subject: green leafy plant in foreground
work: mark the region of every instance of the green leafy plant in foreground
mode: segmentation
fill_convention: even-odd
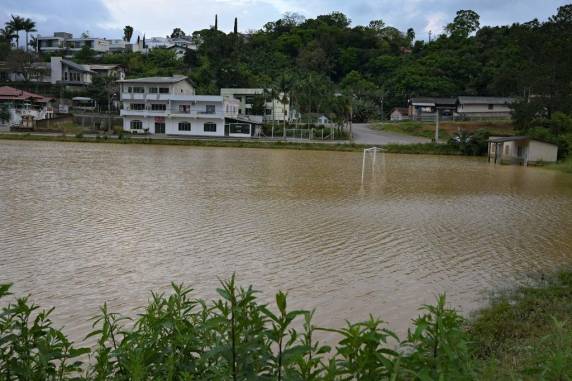
[[[313,311],[288,310],[287,294],[280,292],[276,294],[274,307],[259,303],[255,289],[238,287],[234,275],[217,289],[219,298],[210,302],[192,297],[193,290],[173,283],[171,294],[153,293],[146,308],[133,320],[112,313],[105,304],[92,322],[93,329],[85,339],[95,340],[92,349],[75,347],[62,332],[54,328],[49,317],[51,310],[42,311],[26,297],[17,299],[1,309],[0,316],[0,380],[294,380],[472,380],[509,378],[568,380],[572,372],[572,332],[566,322],[555,318],[548,333],[537,342],[539,352],[520,369],[510,370],[500,367],[500,362],[484,360],[483,354],[493,352],[474,345],[475,334],[467,331],[467,322],[453,309],[447,307],[445,296],[439,296],[435,305],[425,305],[403,341],[379,319],[372,316],[365,322],[349,323],[339,329],[318,328],[312,323]],[[477,332],[490,323],[494,313],[506,316],[511,313],[510,305],[494,306],[475,327]],[[317,338],[323,331],[336,334],[340,337],[335,349],[321,344]],[[559,300],[570,292],[570,287],[560,285],[554,291]],[[1,285],[0,298],[8,297],[10,285]],[[493,347],[493,338],[485,338],[482,342]]]

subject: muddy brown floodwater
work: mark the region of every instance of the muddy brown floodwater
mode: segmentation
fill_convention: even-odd
[[[236,272],[241,285],[254,284],[264,301],[271,302],[277,289],[288,290],[292,308],[317,308],[316,320],[319,325],[340,326],[345,320],[365,319],[372,312],[402,333],[423,303],[431,303],[437,293],[446,292],[452,305],[467,313],[482,303],[486,291],[525,282],[528,274],[572,265],[572,176],[538,168],[490,165],[482,158],[404,155],[379,155],[374,170],[369,167],[362,187],[361,180],[362,155],[355,153],[102,144],[0,141],[0,282],[13,282],[16,294],[32,293],[33,300],[46,307],[55,306],[54,319],[77,341],[89,331],[89,319],[106,300],[114,311],[134,315],[135,308],[145,304],[151,290],[167,290],[171,281],[192,285],[199,297],[214,298],[218,280]]]

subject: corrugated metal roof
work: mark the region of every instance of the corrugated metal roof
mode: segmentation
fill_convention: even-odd
[[[501,105],[507,104],[512,104],[515,100],[514,98],[506,97],[488,97],[466,96],[459,96],[458,99],[460,104],[503,104]]]
[[[116,82],[129,83],[155,83],[172,84],[180,82],[189,78],[185,76],[175,76],[173,77],[148,77],[131,79],[120,80]]]
[[[25,91],[11,87],[7,86],[2,86],[0,89],[0,100],[27,100],[45,103],[50,101],[54,98],[47,97],[37,94]]]
[[[526,136],[512,136],[510,137],[493,137],[489,138],[489,141],[495,143],[499,143],[511,141],[519,141],[530,140],[530,138]]]
[[[66,59],[62,59],[61,61],[62,63],[67,65],[76,70],[90,73],[94,73],[95,72],[91,71],[87,65],[82,65]]]
[[[457,100],[454,98],[431,97],[416,97],[411,99],[411,104],[432,105],[438,106],[441,105],[452,105],[450,106],[456,105]]]

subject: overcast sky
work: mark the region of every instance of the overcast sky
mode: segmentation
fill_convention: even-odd
[[[446,23],[452,20],[458,9],[473,9],[481,15],[481,25],[499,25],[528,21],[535,18],[544,20],[556,12],[557,7],[571,2],[562,0],[1,0],[0,23],[4,22],[13,14],[28,17],[36,21],[39,35],[49,35],[57,31],[65,31],[78,35],[87,30],[93,37],[121,38],[123,25],[132,25],[135,29],[135,36],[144,33],[148,36],[164,36],[170,33],[174,27],[180,27],[187,33],[214,25],[214,15],[218,13],[220,30],[229,31],[233,28],[234,17],[239,17],[239,31],[261,28],[266,22],[278,19],[286,12],[296,12],[308,18],[334,11],[342,11],[351,18],[353,25],[367,25],[371,19],[382,19],[389,25],[405,30],[411,26],[415,29],[418,39],[426,39],[428,30],[438,35]]]

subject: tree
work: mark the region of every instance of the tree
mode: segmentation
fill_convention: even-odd
[[[17,16],[11,15],[11,19],[6,23],[6,28],[8,28],[15,33],[16,45],[17,49],[19,46],[19,32],[23,30],[24,30],[26,23],[25,19],[19,16]]]
[[[36,52],[38,49],[38,38],[36,36],[32,36],[28,44],[28,46],[32,47]]]
[[[11,28],[8,24],[4,27],[6,28],[0,29],[0,39],[6,42],[10,47],[12,44],[12,40],[16,38],[16,34]]]
[[[406,33],[406,36],[410,43],[413,43],[415,40],[416,35],[414,30],[413,28],[409,28]]]
[[[572,4],[570,4],[559,7],[556,15],[555,15],[550,18],[550,22],[557,23],[568,24],[572,24]]]
[[[264,115],[265,111],[265,107],[266,103],[264,94],[256,94],[254,97],[251,109],[252,114],[255,115]]]
[[[448,24],[445,29],[448,34],[453,37],[466,38],[472,33],[476,31],[480,28],[480,17],[475,11],[469,10],[459,10],[456,15],[452,23]]]
[[[26,34],[26,51],[28,51],[29,41],[29,33],[37,31],[35,22],[29,18],[26,18],[23,23],[22,26]]]
[[[134,30],[135,29],[131,26],[128,25],[124,27],[123,32],[124,34],[123,39],[124,41],[129,43],[132,37]]]
[[[8,122],[10,119],[10,112],[7,104],[5,103],[0,106],[0,121],[4,122]]]
[[[84,45],[74,56],[75,60],[76,60],[81,63],[88,63],[94,59],[96,52],[88,46]]]
[[[184,38],[186,35],[184,31],[180,28],[176,27],[178,28],[174,28],[172,33],[171,33],[170,37],[174,39],[177,38]]]
[[[81,37],[83,39],[85,39],[90,37],[90,33],[87,29],[86,31],[82,32]]]
[[[282,104],[283,108],[283,116],[284,134],[284,138],[286,138],[286,128],[287,110],[287,106],[290,101],[290,92],[292,88],[292,79],[288,76],[286,74],[282,74],[278,82],[276,87],[278,91],[279,100]]]

